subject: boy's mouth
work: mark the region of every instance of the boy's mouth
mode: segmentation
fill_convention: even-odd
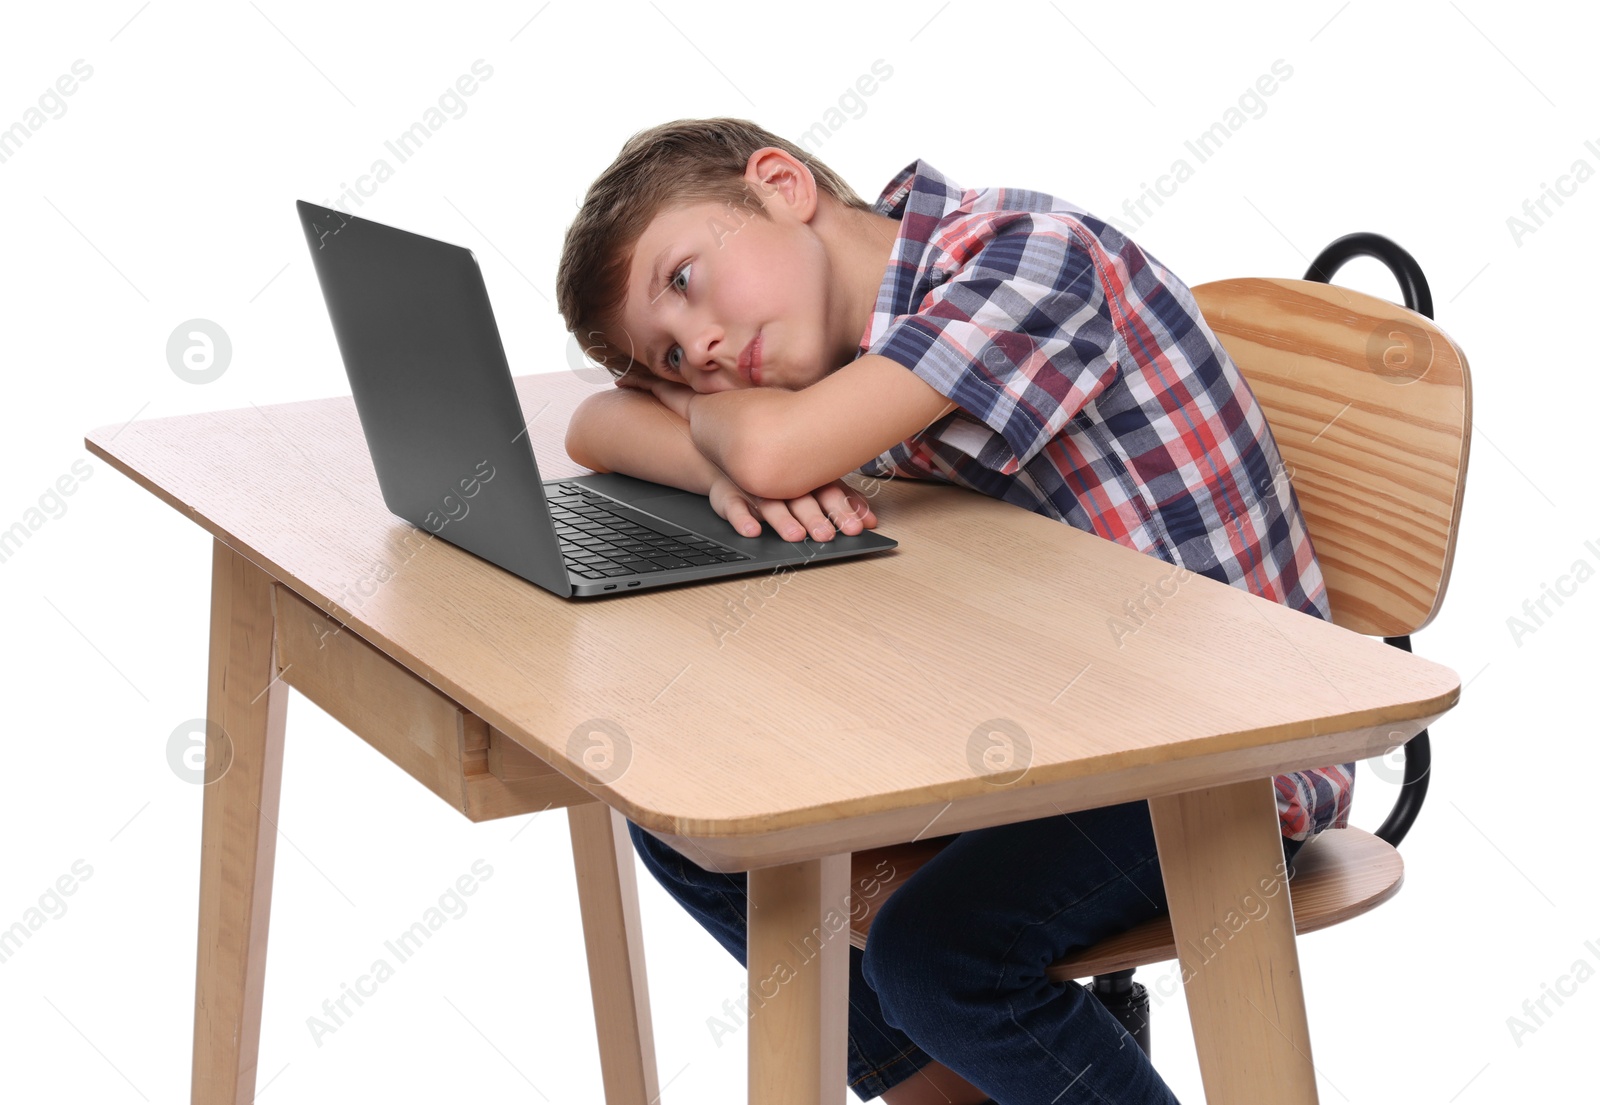
[[[761,349],[761,331],[756,335],[741,352],[738,359],[737,365],[742,374],[753,384],[759,384],[759,369]]]

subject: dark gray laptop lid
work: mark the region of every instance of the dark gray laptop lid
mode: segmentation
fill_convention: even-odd
[[[301,201],[297,207],[386,506],[393,514],[561,595],[573,594],[480,268],[469,249]]]

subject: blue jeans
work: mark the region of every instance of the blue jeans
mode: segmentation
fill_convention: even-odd
[[[848,1085],[862,1101],[872,1100],[936,1059],[1003,1105],[1106,1105],[1176,1105],[1176,1099],[1127,1031],[1082,984],[1047,979],[1044,968],[1073,949],[1083,947],[1165,913],[1166,903],[1147,802],[1133,802],[960,833],[886,901],[874,921],[868,950],[850,949]],[[746,874],[706,871],[629,820],[634,847],[656,879],[744,968],[746,961]],[[1285,859],[1291,861],[1301,842],[1284,839]],[[730,1025],[744,1023],[736,1009]]]

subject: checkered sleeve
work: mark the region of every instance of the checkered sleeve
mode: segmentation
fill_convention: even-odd
[[[939,237],[942,254],[933,268],[934,285],[913,313],[895,317],[866,352],[886,356],[908,368],[998,434],[976,460],[1007,475],[1024,466],[1064,429],[1068,422],[1114,380],[1119,370],[1117,331],[1103,283],[1096,273],[1095,254],[1072,219],[1055,213],[1010,211],[975,214],[955,224]]]

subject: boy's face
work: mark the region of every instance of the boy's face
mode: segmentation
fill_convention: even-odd
[[[830,363],[839,345],[829,326],[838,305],[830,300],[831,268],[828,253],[811,223],[819,199],[815,184],[803,166],[781,151],[771,149],[754,154],[746,176],[774,218],[767,220],[731,205],[708,202],[671,208],[656,216],[634,248],[620,320],[622,333],[612,336],[613,344],[647,366],[654,375],[704,393],[762,385],[800,390],[841,366]]]

